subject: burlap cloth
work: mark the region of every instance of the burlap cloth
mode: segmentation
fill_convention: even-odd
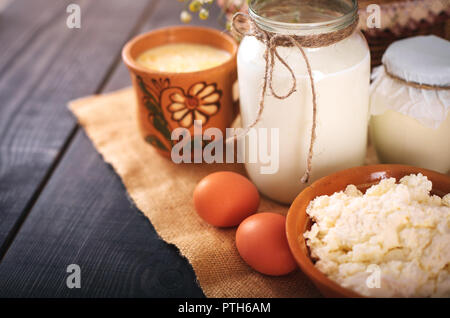
[[[137,129],[135,116],[136,102],[133,89],[127,88],[107,95],[87,97],[70,102],[69,107],[76,116],[95,146],[106,162],[110,163],[121,178],[130,196],[138,207],[150,221],[163,240],[177,246],[181,254],[187,258],[195,271],[199,284],[207,297],[316,297],[321,295],[300,269],[284,277],[271,277],[257,273],[242,261],[235,247],[235,228],[227,229],[219,229],[205,223],[195,212],[192,199],[194,189],[199,180],[214,171],[229,170],[245,174],[242,164],[175,164],[159,155],[141,137]],[[289,206],[283,206],[263,197],[258,211],[268,211],[286,214]]]

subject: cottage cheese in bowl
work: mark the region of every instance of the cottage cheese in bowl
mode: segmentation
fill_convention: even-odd
[[[394,178],[385,179],[370,188],[364,194],[351,184],[343,191],[315,198],[308,206],[307,213],[315,223],[304,235],[312,257],[316,261],[315,266],[328,277],[344,287],[366,296],[383,297],[450,297],[450,193],[442,197],[430,194],[432,183],[423,174],[411,175],[402,178],[398,184]]]

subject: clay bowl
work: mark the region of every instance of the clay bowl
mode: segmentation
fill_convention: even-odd
[[[312,281],[324,296],[329,297],[363,297],[351,290],[342,287],[327,277],[315,267],[309,253],[303,234],[306,231],[310,229],[312,221],[306,213],[306,209],[310,201],[316,197],[322,195],[330,195],[338,191],[344,190],[348,184],[355,184],[360,190],[364,192],[372,185],[378,183],[381,179],[393,177],[398,180],[406,175],[421,173],[426,176],[432,181],[433,185],[432,193],[437,195],[442,196],[450,192],[450,176],[429,170],[405,165],[383,164],[385,165],[377,165],[357,167],[341,171],[322,178],[316,181],[310,186],[303,190],[296,198],[290,208],[287,215],[286,232],[289,245],[295,259],[301,269]]]

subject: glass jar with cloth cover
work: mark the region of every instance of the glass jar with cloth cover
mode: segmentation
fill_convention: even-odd
[[[380,160],[386,163],[397,163],[413,165],[445,173],[450,172],[450,42],[435,36],[417,36],[395,42],[389,46],[382,58],[383,64],[374,70],[371,91],[371,108],[372,118],[370,124],[370,134]]]

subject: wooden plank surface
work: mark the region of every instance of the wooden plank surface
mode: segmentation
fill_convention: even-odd
[[[0,265],[0,296],[59,297],[201,297],[203,293],[196,283],[192,269],[185,259],[180,256],[176,248],[167,244],[159,239],[150,223],[134,206],[127,197],[125,189],[112,169],[106,165],[93,147],[83,131],[78,129],[74,139],[24,223]],[[168,25],[179,24],[178,15],[182,7],[177,1],[159,1],[147,22],[140,32]],[[103,91],[110,91],[130,84],[129,74],[121,62]],[[82,276],[82,289],[68,289],[65,283],[67,266],[73,263],[80,265]],[[202,24],[221,28],[220,24],[212,18]],[[211,15],[216,16],[219,9],[215,8]],[[200,24],[197,20],[192,24]]]
[[[101,88],[111,69],[120,58],[120,48],[150,9],[152,2],[147,0],[136,0],[131,2],[118,0],[63,1],[63,10],[48,20],[44,19],[44,27],[37,27],[36,34],[29,39],[25,37],[26,44],[15,44],[20,50],[0,75],[0,234],[0,258],[3,256],[15,234],[34,203],[60,155],[69,137],[73,134],[76,123],[66,106],[67,101],[80,96],[94,93]],[[29,10],[30,0],[17,0],[1,14],[23,22],[34,20],[35,12]],[[78,3],[81,8],[81,29],[69,29],[66,25],[67,15],[64,8],[67,3]],[[40,11],[51,10],[62,1],[46,0],[41,6]],[[9,25],[4,25],[0,32],[0,39],[4,32],[9,35]],[[21,5],[21,11],[15,6]]]
[[[24,224],[0,265],[0,297],[181,297],[186,295],[201,296],[201,290],[194,284],[195,276],[184,260],[179,257],[175,248],[167,246],[157,235],[148,221],[127,198],[126,192],[119,179],[109,166],[105,164],[84,133],[80,133],[70,148]],[[79,264],[81,271],[81,289],[70,289],[66,287],[67,269],[68,264]]]
[[[50,7],[47,0],[35,0],[26,2],[20,1],[0,0],[0,43],[2,44],[0,52],[0,75],[4,72],[6,68],[14,65],[14,60],[31,42],[38,41],[40,36],[44,34],[43,30],[49,26],[55,20],[58,15],[62,16],[69,1],[55,1]],[[24,11],[29,11],[29,14],[24,14]]]

